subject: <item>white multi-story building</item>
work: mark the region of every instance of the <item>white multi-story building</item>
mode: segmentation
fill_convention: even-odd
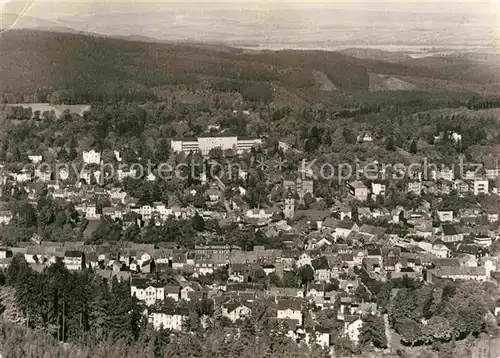
[[[438,177],[439,179],[447,181],[453,181],[454,177],[454,173],[452,169],[443,167],[439,172]]]
[[[167,218],[167,217],[173,214],[172,211],[172,209],[168,208],[166,208],[166,205],[160,202],[154,202],[153,205],[153,211],[156,211],[160,216],[162,220],[168,219]]]
[[[137,173],[136,169],[128,169],[122,168],[117,170],[117,177],[118,181],[122,182],[125,178],[129,177],[136,178],[137,174]]]
[[[223,316],[229,319],[233,323],[248,316],[251,312],[251,308],[244,304],[242,303],[233,302],[222,305],[222,316]]]
[[[376,183],[372,182],[374,183],[371,183],[372,191],[373,195],[377,196],[380,195],[385,195],[386,188],[385,184]]]
[[[163,285],[145,284],[144,282],[134,283],[134,281],[131,285],[131,297],[135,296],[138,300],[142,301],[149,306],[154,304],[158,301],[165,301],[165,291]]]
[[[0,224],[4,224],[6,225],[10,222],[12,218],[12,214],[10,210],[3,210],[5,211],[0,211]]]
[[[484,194],[488,194],[489,188],[489,184],[488,180],[484,179],[477,179],[473,181],[473,189],[474,195]]]
[[[83,159],[83,162],[87,164],[99,164],[101,161],[101,153],[96,151],[92,149],[93,150],[87,151],[83,151],[82,155]]]
[[[31,162],[36,164],[42,161],[42,155],[28,155],[28,158]]]
[[[279,299],[277,303],[277,318],[279,319],[296,320],[299,326],[301,326],[303,322],[303,317],[301,307],[301,302],[297,300],[289,299]]]
[[[121,201],[119,202],[124,203],[127,196],[127,194],[126,192],[121,190],[122,189],[113,189],[108,192],[110,196],[111,200]]]
[[[32,176],[31,173],[25,170],[21,171],[23,172],[13,174],[14,177],[17,182],[26,182],[30,180],[31,180]]]
[[[80,173],[80,180],[84,180],[86,184],[90,184],[91,182],[91,172],[88,170],[82,170]]]
[[[84,213],[87,219],[96,219],[100,218],[100,214],[97,213],[97,210],[95,205],[91,204],[90,205],[84,204],[80,204],[82,205],[75,205],[75,209],[80,213]]]
[[[167,313],[157,312],[152,312],[149,317],[149,322],[153,324],[153,329],[159,330],[160,328],[173,330],[176,331],[181,331],[183,323],[189,316],[180,311],[178,312]]]
[[[299,257],[296,263],[297,267],[303,267],[301,266],[311,265],[312,261],[312,258],[306,253],[302,253]]]
[[[356,343],[359,342],[359,337],[363,324],[363,320],[362,322],[361,318],[357,317],[353,321],[349,322],[344,322],[344,335],[348,337],[351,341]]]
[[[406,186],[407,193],[412,193],[416,195],[421,195],[422,189],[422,183],[418,181],[411,181],[407,183],[407,188]]]
[[[67,251],[65,252],[63,261],[68,270],[81,270],[83,267],[83,252],[74,250],[75,251],[71,250],[72,251]]]
[[[347,183],[346,185],[351,195],[357,200],[362,201],[366,201],[368,197],[368,188],[360,181],[355,181],[351,183]]]
[[[238,153],[242,153],[249,150],[253,147],[262,143],[262,139],[253,139],[239,138],[236,136],[209,136],[205,137],[199,137],[195,140],[184,141],[180,140],[171,140],[171,147],[174,152],[183,152],[187,153],[200,151],[202,155],[207,155],[211,149],[218,148],[225,150],[230,149],[234,150]]]
[[[438,217],[441,222],[452,222],[453,220],[453,211],[451,210],[438,210],[437,213]]]

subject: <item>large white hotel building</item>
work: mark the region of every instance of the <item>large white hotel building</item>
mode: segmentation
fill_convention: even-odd
[[[195,140],[171,140],[171,147],[174,152],[183,152],[187,153],[200,151],[202,155],[207,155],[211,149],[220,148],[223,150],[230,149],[234,150],[239,154],[249,150],[253,147],[262,144],[262,140],[257,138],[258,139],[239,138],[236,136],[209,136],[205,137],[199,137]]]

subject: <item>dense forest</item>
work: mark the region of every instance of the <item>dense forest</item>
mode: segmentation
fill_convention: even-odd
[[[238,90],[246,100],[270,102],[271,98],[268,87],[282,87],[295,93],[307,93],[314,96],[317,87],[311,71],[321,71],[343,92],[367,92],[369,87],[369,73],[403,76],[416,76],[431,81],[435,79],[456,81],[458,88],[464,83],[479,85],[500,82],[497,70],[486,65],[463,59],[452,67],[447,59],[433,58],[430,62],[424,59],[421,63],[417,60],[394,63],[377,60],[361,59],[335,52],[315,51],[266,51],[250,53],[237,49],[175,44],[129,41],[110,38],[27,30],[16,30],[2,33],[0,37],[2,52],[0,91],[8,101],[22,100],[24,95],[37,93],[37,102],[52,100],[62,103],[90,103],[95,101],[122,100],[143,102],[156,99],[158,93],[152,89],[164,86],[186,85],[196,88],[210,88],[207,81],[224,91]],[[30,48],[30,56],[23,52],[21,48]],[[55,97],[48,94],[55,91],[60,91]]]
[[[179,302],[188,315],[184,325],[186,333],[175,333],[165,330],[154,331],[147,324],[143,305],[130,295],[130,281],[118,282],[115,277],[109,282],[91,271],[69,272],[60,260],[40,273],[33,271],[21,256],[15,256],[5,273],[0,273],[0,314],[3,319],[29,328],[37,332],[18,327],[13,327],[4,322],[0,322],[0,352],[8,357],[33,357],[44,351],[52,357],[169,357],[175,356],[196,357],[232,357],[236,356],[252,357],[257,353],[264,357],[281,357],[285,355],[296,357],[327,357],[326,353],[319,348],[311,350],[299,347],[289,339],[278,333],[276,324],[270,321],[267,312],[270,306],[264,302],[254,305],[254,313],[241,326],[241,333],[232,337],[225,335],[232,332],[227,322],[214,311],[212,301],[204,299],[199,301]],[[173,276],[165,277],[163,272],[157,279],[165,283],[173,280]],[[166,300],[159,309],[169,310],[168,306],[176,303]],[[201,319],[208,319],[208,327],[202,328]],[[14,344],[18,339],[31,344],[22,345]],[[68,346],[61,346],[56,342],[69,342]],[[26,341],[31,336],[33,340]]]

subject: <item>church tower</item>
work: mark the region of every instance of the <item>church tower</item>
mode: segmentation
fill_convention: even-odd
[[[293,219],[294,217],[295,205],[295,201],[291,193],[289,193],[285,199],[284,215],[286,219]]]

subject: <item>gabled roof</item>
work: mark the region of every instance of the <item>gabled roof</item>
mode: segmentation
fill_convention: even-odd
[[[448,225],[444,224],[446,225],[442,225],[442,228],[444,235],[457,235],[461,233],[461,232],[456,226],[452,225]]]
[[[180,291],[180,286],[174,286],[168,285],[170,286],[165,286],[164,290],[165,294],[178,294]]]
[[[378,227],[370,225],[365,224],[360,227],[359,232],[364,233],[381,236],[382,235],[387,231],[387,229],[383,227]]]
[[[308,210],[303,210],[297,211],[297,216],[300,217],[304,217],[310,220],[315,221],[322,221],[324,220],[332,214],[327,210],[320,210],[310,209]]]
[[[83,254],[83,252],[81,251],[71,250],[64,252],[64,256],[66,257],[81,258]]]
[[[301,311],[302,305],[302,301],[293,299],[278,299],[277,304],[277,310],[281,310],[281,311],[289,309],[295,311]]]
[[[143,289],[147,287],[148,287],[148,281],[145,279],[141,278],[137,278],[133,277],[131,281],[131,287],[135,287]]]
[[[324,269],[328,270],[330,267],[329,268],[329,263],[326,257],[325,256],[321,256],[321,257],[314,259],[311,263],[315,271],[316,270],[320,270]]]
[[[355,222],[343,220],[337,220],[335,227],[336,228],[344,229],[348,230],[352,230],[353,228],[356,224]]]

